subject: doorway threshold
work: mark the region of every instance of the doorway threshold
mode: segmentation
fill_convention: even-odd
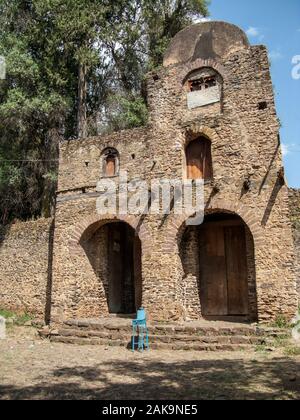
[[[136,313],[132,314],[109,314],[109,318],[118,319],[135,319],[136,317]]]

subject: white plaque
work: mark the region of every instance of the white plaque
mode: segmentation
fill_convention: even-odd
[[[205,106],[211,104],[216,103],[220,101],[220,93],[219,86],[214,86],[207,89],[204,89],[200,91],[189,92],[187,96],[188,108],[192,109]]]

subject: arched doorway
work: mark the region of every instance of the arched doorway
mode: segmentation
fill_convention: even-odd
[[[125,223],[112,223],[108,225],[108,290],[108,302],[109,312],[113,314],[134,314],[141,305],[142,294],[141,285],[141,243],[138,237],[135,236],[135,230]]]
[[[106,223],[100,222],[92,225],[87,229],[82,237],[80,242],[90,262],[99,285],[99,290],[104,290],[107,304],[108,312],[111,314],[130,315],[135,313],[142,304],[142,256],[141,242],[134,229],[128,224],[124,222],[110,222]],[[103,306],[103,301],[98,303]]]
[[[190,317],[195,318],[200,314],[206,319],[220,319],[257,320],[255,262],[253,238],[249,229],[240,217],[229,213],[215,213],[206,216],[204,222],[201,226],[191,226],[187,227],[182,237],[180,249],[183,271],[182,288],[184,292],[185,300],[184,304]]]
[[[200,293],[202,312],[203,316],[249,316],[248,275],[246,240],[245,226],[242,220],[238,216],[219,214],[214,215],[207,216],[204,223],[200,228],[199,248],[200,252]]]

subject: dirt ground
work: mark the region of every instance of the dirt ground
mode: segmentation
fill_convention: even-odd
[[[197,400],[210,399],[224,400],[231,399],[300,399],[300,357],[286,357],[280,349],[270,353],[262,352],[212,353],[153,351],[142,353],[133,353],[123,348],[101,347],[89,346],[85,347],[60,344],[52,344],[46,340],[42,341],[37,338],[36,331],[31,328],[10,328],[7,340],[0,340],[0,399],[14,400],[23,399],[107,399],[111,400],[150,399],[193,399]]]

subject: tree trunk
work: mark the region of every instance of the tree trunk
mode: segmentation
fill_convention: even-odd
[[[79,64],[78,85],[78,138],[83,138],[87,137],[87,80],[87,66],[84,64]]]
[[[44,154],[45,164],[43,170],[47,176],[43,178],[43,191],[41,199],[41,213],[42,217],[46,218],[53,217],[55,213],[56,201],[57,179],[54,178],[55,175],[58,176],[59,162],[58,164],[59,154],[59,147],[60,135],[58,129],[52,129],[49,133],[49,139],[45,146],[45,156]]]

